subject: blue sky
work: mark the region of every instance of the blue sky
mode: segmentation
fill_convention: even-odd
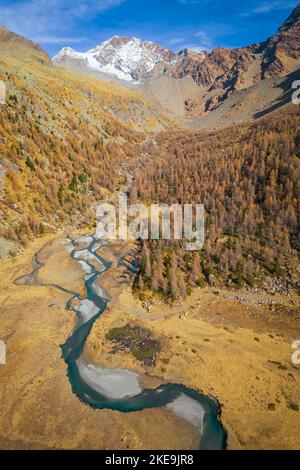
[[[0,0],[0,23],[17,33],[33,40],[46,49],[51,56],[58,52],[62,46],[70,46],[80,51],[84,51],[115,35],[125,35],[134,36],[153,41],[178,51],[186,47],[194,49],[211,49],[218,46],[236,47],[261,41],[272,35],[287,17],[298,1],[289,0],[145,0]]]

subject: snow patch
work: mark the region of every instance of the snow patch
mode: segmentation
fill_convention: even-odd
[[[75,240],[75,243],[78,244],[86,244],[88,246],[93,242],[93,238],[89,236],[85,236],[81,237]]]
[[[87,365],[79,358],[76,362],[81,378],[92,388],[99,393],[110,399],[122,399],[128,397],[134,397],[142,392],[138,379],[138,374],[126,369],[113,369],[105,368],[91,364]]]
[[[186,420],[195,426],[202,434],[203,430],[203,421],[205,412],[203,408],[200,403],[195,400],[184,394],[182,394],[172,402],[167,405],[166,404],[166,408],[170,409],[176,414],[182,418]]]
[[[134,37],[130,38],[115,36],[113,38],[85,52],[78,52],[69,47],[65,47],[51,60],[63,63],[67,59],[82,61],[85,63],[86,67],[92,70],[116,76],[118,79],[138,84],[144,76],[153,70],[156,65],[163,61],[168,62],[171,55],[171,51],[165,48],[159,46],[149,41],[143,41]]]
[[[84,271],[86,274],[90,274],[92,273],[92,269],[86,262],[82,260],[78,260],[78,261],[82,267]]]
[[[105,300],[109,300],[104,290],[95,282],[92,285],[92,289],[95,294],[99,297]]]
[[[79,306],[74,308],[80,315],[84,323],[88,322],[91,319],[98,314],[99,310],[97,306],[94,303],[87,299],[83,299],[85,300],[81,300]]]

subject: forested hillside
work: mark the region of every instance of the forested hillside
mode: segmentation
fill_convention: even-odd
[[[141,200],[148,202],[183,203],[204,203],[206,211],[206,243],[201,253],[186,252],[178,242],[153,242],[144,244],[142,276],[138,280],[141,289],[145,284],[156,290],[171,294],[175,297],[185,294],[194,285],[219,284],[257,286],[271,286],[283,291],[288,287],[299,288],[300,214],[300,120],[299,107],[293,105],[255,124],[232,127],[215,133],[188,133],[175,135],[165,133],[156,139],[156,144],[148,149],[154,157],[151,163],[135,180],[131,194],[132,201]]]
[[[0,27],[0,80],[5,82],[7,91],[6,104],[0,107],[0,200],[1,222],[0,237],[25,245],[28,239],[49,230],[54,231],[69,224],[74,227],[96,220],[92,206],[123,182],[122,167],[139,156],[139,143],[144,140],[146,131],[165,129],[169,124],[156,113],[139,95],[89,77],[54,67],[46,53],[38,46]]]

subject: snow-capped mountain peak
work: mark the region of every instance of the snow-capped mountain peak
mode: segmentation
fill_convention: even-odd
[[[110,39],[91,49],[86,52],[78,52],[69,47],[65,47],[53,58],[53,62],[69,65],[71,61],[75,65],[80,65],[91,70],[96,71],[115,76],[119,79],[137,83],[147,79],[149,75],[158,64],[168,64],[174,55],[171,50],[162,47],[150,41],[144,41],[135,37],[115,36]]]

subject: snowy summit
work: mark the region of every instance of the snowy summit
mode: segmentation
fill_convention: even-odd
[[[149,77],[149,75],[158,64],[168,64],[175,54],[171,50],[162,47],[150,41],[143,41],[134,37],[129,38],[127,37],[116,36],[85,52],[79,52],[69,47],[64,47],[53,59],[53,61],[62,65],[72,62],[76,65],[103,73],[115,76],[119,79],[132,82],[141,82]]]

